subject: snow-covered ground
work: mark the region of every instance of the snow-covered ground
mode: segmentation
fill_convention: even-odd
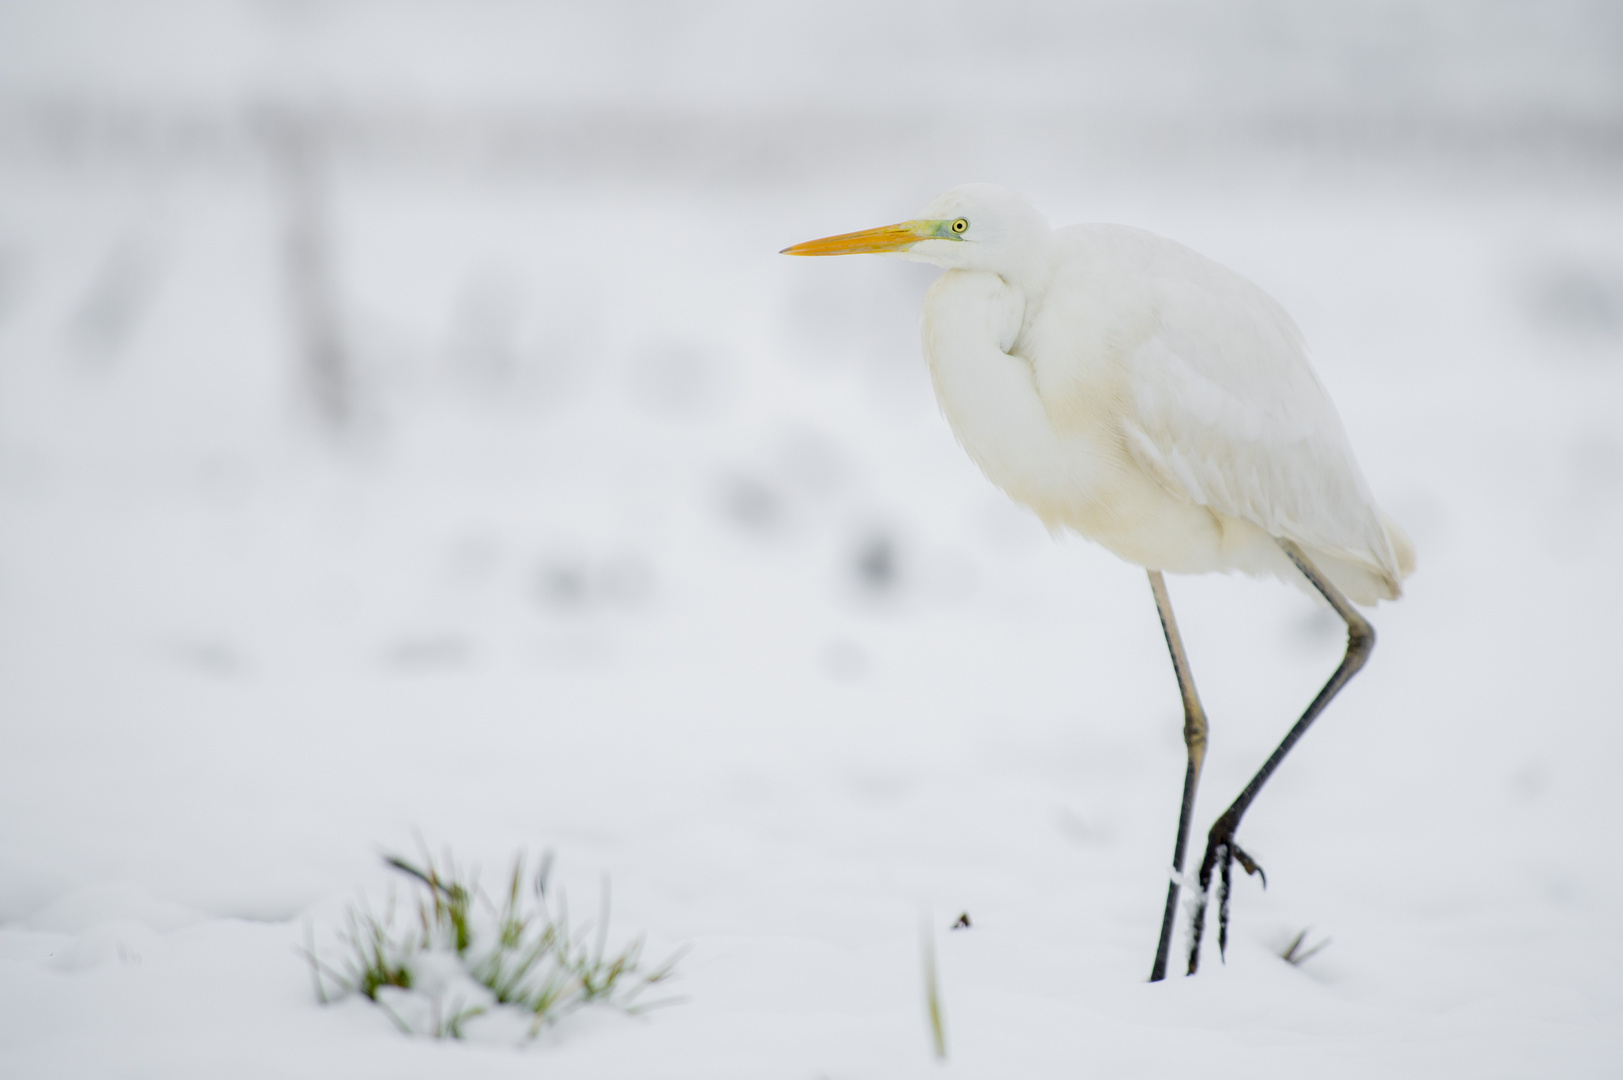
[[[596,165],[489,176],[340,162],[322,186],[343,331],[362,409],[349,434],[327,437],[300,407],[281,262],[288,206],[252,148],[187,168],[9,153],[0,180],[0,1076],[563,1076],[577,1077],[1612,1076],[1623,1070],[1623,879],[1613,825],[1623,813],[1623,712],[1614,689],[1623,591],[1623,184],[1590,166],[1490,169],[1212,151],[1044,152],[1051,118],[1012,129],[987,116],[917,129],[821,113],[813,133],[860,157],[798,178],[771,164],[737,181],[664,147],[677,176]],[[1270,783],[1241,830],[1272,884],[1239,878],[1227,964],[1210,942],[1200,976],[1147,985],[1184,765],[1178,697],[1143,572],[1079,541],[1052,538],[977,475],[935,411],[914,333],[928,269],[887,260],[778,258],[788,242],[909,217],[939,188],[973,178],[1022,186],[1055,220],[1122,220],[1179,238],[1260,282],[1298,316],[1378,497],[1416,539],[1421,565],[1403,602],[1376,610],[1376,656]],[[416,832],[497,876],[517,850],[557,852],[555,876],[583,911],[611,878],[615,939],[645,931],[655,959],[685,944],[676,1005],[636,1019],[587,1011],[528,1044],[405,1038],[365,1001],[319,1006],[299,945],[391,882],[378,853],[414,850]],[[1339,659],[1338,624],[1292,589],[1243,579],[1170,581],[1213,731],[1198,821],[1226,805]],[[920,919],[935,931],[950,1059],[932,1059],[920,954]],[[1299,968],[1278,955],[1303,928],[1331,945]]]

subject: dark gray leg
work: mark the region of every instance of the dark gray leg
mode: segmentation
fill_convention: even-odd
[[[1179,892],[1179,878],[1183,870],[1191,818],[1206,747],[1207,723],[1195,686],[1161,571],[1150,570],[1149,578],[1178,682],[1184,708],[1184,735],[1188,758],[1172,866],[1174,877],[1169,883],[1164,915],[1150,981],[1161,981],[1165,976]]]
[[[1236,799],[1211,827],[1200,873],[1200,890],[1191,930],[1188,973],[1193,975],[1198,967],[1199,949],[1203,932],[1206,901],[1214,869],[1219,872],[1219,936],[1220,956],[1226,949],[1229,892],[1232,864],[1237,859],[1248,873],[1260,873],[1260,866],[1237,846],[1234,836],[1242,817],[1276,767],[1345,684],[1363,667],[1375,645],[1375,630],[1317,570],[1293,541],[1276,538],[1281,548],[1314,587],[1327,600],[1348,626],[1348,642],[1344,660],[1269,758]]]

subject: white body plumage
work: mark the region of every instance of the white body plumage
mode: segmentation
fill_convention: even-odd
[[[1178,573],[1240,570],[1307,584],[1272,538],[1293,539],[1349,598],[1364,604],[1398,597],[1414,558],[1408,539],[1374,504],[1334,408],[1310,368],[1298,328],[1279,305],[1244,277],[1171,241],[1137,229],[1089,224],[1050,231],[1018,197],[985,184],[949,191],[925,212],[929,217],[981,219],[1020,249],[1019,270],[959,266],[936,280],[925,301],[921,328],[936,394],[956,437],[989,479],[1055,529],[1067,528],[1146,568]],[[952,265],[924,248],[945,243],[934,240],[902,255]]]

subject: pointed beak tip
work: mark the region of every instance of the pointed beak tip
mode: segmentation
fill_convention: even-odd
[[[833,255],[906,251],[928,235],[925,226],[932,223],[918,222],[906,222],[899,224],[838,235],[800,243],[781,250],[780,254],[803,256]]]

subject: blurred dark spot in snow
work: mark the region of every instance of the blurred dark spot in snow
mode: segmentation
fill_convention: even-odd
[[[624,554],[597,560],[578,558],[554,558],[543,563],[537,574],[537,598],[543,607],[556,610],[581,612],[608,607],[625,609],[641,606],[653,592],[653,570],[636,555]]]
[[[837,639],[828,643],[822,653],[822,666],[830,677],[841,682],[856,682],[869,672],[870,662],[867,653],[860,645],[845,639]]]
[[[583,605],[587,597],[586,569],[579,565],[560,564],[544,567],[540,573],[538,585],[542,600],[551,606],[572,607]]]
[[[1573,260],[1548,266],[1534,278],[1529,291],[1528,302],[1532,319],[1544,328],[1575,338],[1611,338],[1623,336],[1623,268],[1599,266]],[[1622,353],[1613,359],[1623,359]]]
[[[236,678],[245,674],[248,666],[246,658],[229,644],[217,640],[197,639],[172,641],[166,650],[171,657],[184,665],[216,678]]]
[[[694,345],[679,343],[663,343],[644,347],[633,353],[626,362],[627,390],[631,400],[653,412],[667,415],[692,416],[710,411],[721,400],[726,384],[719,360],[709,351]]]
[[[968,929],[972,928],[972,921],[967,911],[960,914],[960,916],[949,926],[949,930],[953,930]]]
[[[67,331],[85,361],[98,365],[108,363],[126,344],[149,307],[159,276],[158,256],[150,244],[134,236],[127,235],[114,242],[70,317]]]
[[[742,528],[761,533],[770,532],[781,526],[786,516],[786,508],[782,496],[766,482],[750,476],[735,476],[725,481],[722,494],[722,508],[727,518]]]
[[[1518,798],[1524,801],[1531,801],[1537,798],[1547,790],[1550,782],[1547,769],[1541,762],[1530,761],[1517,771],[1511,778],[1511,787]]]
[[[465,636],[454,634],[426,634],[401,638],[390,644],[385,651],[385,659],[390,666],[411,671],[441,670],[461,667],[472,661],[475,644]]]
[[[891,537],[882,533],[874,533],[861,541],[854,554],[853,569],[858,584],[868,593],[879,594],[890,592],[898,583],[899,573],[897,545]]]

